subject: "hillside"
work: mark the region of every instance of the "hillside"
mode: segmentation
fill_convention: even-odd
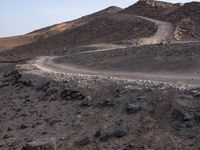
[[[200,150],[200,40],[200,2],[192,2],[184,4],[175,4],[152,0],[140,0],[128,8],[110,7],[96,13],[71,21],[58,24],[37,30],[24,35],[14,37],[0,38],[0,150]],[[49,7],[49,3],[45,3],[47,8]]]
[[[71,47],[75,47],[85,45],[91,44],[112,43],[120,43],[124,41],[147,37],[152,36],[157,31],[157,27],[152,23],[143,19],[135,17],[130,15],[122,14],[108,15],[95,19],[84,25],[74,28],[70,30],[66,30],[60,33],[50,37],[38,40],[38,41],[30,44],[5,51],[1,55],[12,60],[16,60],[20,59],[29,58],[40,55],[49,55],[58,54]],[[67,52],[70,53],[70,51]]]
[[[190,40],[190,39],[195,40],[200,40],[200,2],[190,2],[192,3],[187,3],[179,7],[179,8],[165,16],[167,18],[162,18],[169,21],[175,24],[176,28],[176,39],[181,40],[181,39]]]
[[[71,21],[58,24],[44,28],[28,33],[29,34],[14,37],[2,38],[0,38],[0,52],[20,46],[35,42],[41,39],[47,38],[62,32],[66,30],[69,30],[85,24],[94,19],[102,16],[119,12],[121,10],[122,10],[121,8],[113,6],[110,7],[105,9],[87,16]]]
[[[200,35],[199,30],[200,32],[199,24],[200,12],[200,2],[193,2],[182,4],[179,3],[175,4],[152,0],[139,0],[138,2],[127,8],[121,11],[120,12],[120,13],[124,13],[138,15],[144,16],[161,20],[166,21],[172,22],[176,28],[176,31],[174,35],[174,39],[177,40],[200,40]]]
[[[0,52],[10,49],[15,48],[15,47],[25,45],[33,42],[37,40],[36,39],[33,35],[20,35],[22,36],[17,36],[4,38],[0,38]]]
[[[96,19],[110,14],[114,14],[122,10],[122,8],[114,6],[112,6],[97,12],[80,18],[75,20],[58,24],[44,28],[34,31],[28,34],[36,34],[36,37],[40,39],[41,38],[46,38],[55,35],[64,31],[73,29],[82,25],[86,24],[94,19]]]
[[[134,4],[123,10],[118,13],[122,13],[133,14],[135,15],[144,16],[152,18],[161,19],[164,14],[169,13],[170,13],[170,9],[172,12],[173,10],[178,8],[178,5],[173,5],[175,4],[160,1],[152,0],[139,0]]]

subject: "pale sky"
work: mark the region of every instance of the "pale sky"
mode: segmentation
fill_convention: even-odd
[[[18,35],[27,33],[32,31],[38,29],[51,25],[71,20],[76,19],[80,17],[106,8],[110,6],[118,6],[124,8],[134,4],[137,0],[0,0],[0,16],[1,20],[0,27],[0,37],[4,37]],[[168,2],[179,3],[188,2],[191,0],[167,0]],[[200,1],[200,0],[196,0],[196,1]]]

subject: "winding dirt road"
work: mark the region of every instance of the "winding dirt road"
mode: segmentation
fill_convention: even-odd
[[[170,42],[171,39],[173,35],[174,31],[174,26],[170,23],[162,21],[157,20],[150,18],[140,16],[136,16],[142,19],[148,20],[149,21],[155,23],[155,24],[158,28],[158,29],[154,36],[147,38],[143,38],[139,40],[139,44],[143,45],[154,44],[160,43],[162,42],[166,43],[164,42]]]
[[[196,86],[200,85],[200,78],[197,76],[193,76],[193,77],[185,75],[179,75],[171,73],[167,74],[154,74],[150,73],[124,72],[120,71],[116,72],[112,71],[105,71],[91,70],[78,67],[80,66],[71,65],[64,63],[55,63],[57,62],[54,60],[65,57],[66,56],[55,56],[53,57],[45,56],[37,58],[34,62],[32,62],[39,70],[55,73],[59,72],[64,73],[72,73],[82,75],[106,76],[112,77],[116,79],[125,80],[140,80],[159,83],[181,84],[186,85]],[[138,16],[137,17],[153,22],[158,26],[158,30],[155,35],[149,38],[144,38],[139,41],[143,44],[155,44],[166,41],[170,40],[172,36],[174,29],[171,23],[164,22],[149,18]],[[112,48],[102,49],[100,49],[92,51],[81,52],[81,54],[93,53],[109,51],[117,49],[115,48],[117,47]],[[121,48],[125,48],[123,47],[118,47]]]

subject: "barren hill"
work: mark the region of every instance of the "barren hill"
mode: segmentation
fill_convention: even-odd
[[[177,6],[171,3],[164,2],[160,1],[152,0],[139,0],[139,1],[125,9],[120,12],[121,13],[133,14],[136,15],[145,16],[147,17],[160,19],[162,16],[162,14],[164,14],[170,10],[176,9],[177,7]]]
[[[154,35],[157,30],[157,28],[154,23],[141,18],[126,14],[107,14],[92,20],[89,22],[76,27],[76,28],[67,29],[60,33],[46,38],[42,38],[36,42],[26,45],[14,48],[1,53],[1,55],[12,60],[28,58],[40,55],[48,55],[57,54],[61,51],[63,51],[71,47],[84,45],[89,44],[115,43],[120,43],[125,41],[147,37]]]
[[[200,2],[194,2],[182,4],[179,3],[175,4],[152,0],[141,0],[129,7],[121,11],[120,13],[125,13],[137,15],[145,16],[171,22],[176,26],[176,31],[174,36],[176,41],[177,40],[198,40],[200,39],[200,35],[199,31],[200,31],[199,25],[200,11],[199,13],[200,7]]]
[[[114,6],[112,6],[98,12],[94,13],[90,15],[85,16],[75,20],[58,24],[44,28],[34,31],[28,34],[36,34],[37,38],[46,38],[55,35],[64,31],[72,29],[82,25],[86,24],[94,19],[105,16],[105,15],[114,14],[122,10],[122,8]]]
[[[87,16],[71,21],[58,24],[44,28],[34,31],[25,35],[18,36],[5,38],[0,38],[0,51],[2,51],[24,45],[34,42],[38,41],[38,40],[46,38],[57,34],[63,32],[63,31],[72,29],[85,24],[94,19],[102,16],[119,12],[121,10],[122,10],[121,8],[113,6],[110,7],[105,9]]]
[[[140,0],[135,4],[123,10],[117,7],[111,7],[93,14],[78,19],[37,30],[25,35],[0,39],[0,150],[80,150],[154,150],[200,150],[200,59],[200,51],[199,30],[200,16],[199,2],[193,2],[184,4],[174,4],[152,0]]]

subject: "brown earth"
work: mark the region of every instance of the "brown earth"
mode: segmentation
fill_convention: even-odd
[[[129,8],[122,10],[116,7],[111,7],[107,9],[71,22],[67,22],[35,31],[23,36],[0,39],[0,95],[0,150],[28,150],[37,149],[70,150],[114,150],[147,150],[151,149],[158,150],[196,150],[200,148],[200,80],[199,76],[200,70],[200,43],[188,40],[199,40],[199,3],[190,3],[183,5],[147,0],[141,0]],[[174,40],[181,40],[180,42],[170,43],[172,39],[171,35],[175,29]],[[147,45],[138,45],[143,39]],[[30,60],[20,60],[25,58],[30,58]]]

